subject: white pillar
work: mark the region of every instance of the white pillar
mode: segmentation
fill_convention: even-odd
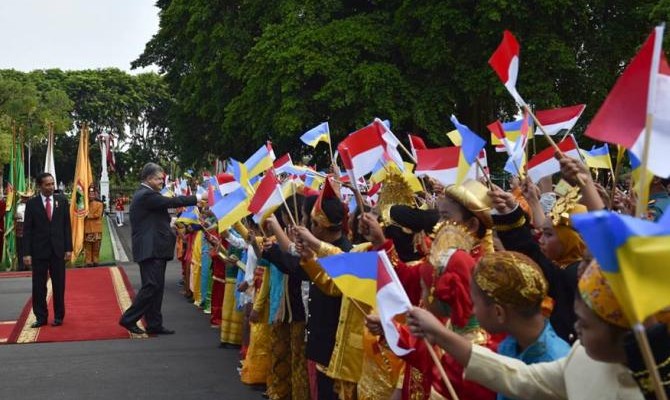
[[[108,143],[107,138],[108,134],[102,133],[98,135],[98,139],[100,143],[101,154],[101,158],[102,170],[100,180],[100,197],[105,196],[105,211],[109,211],[110,200],[109,195],[109,179],[107,169],[107,145]]]

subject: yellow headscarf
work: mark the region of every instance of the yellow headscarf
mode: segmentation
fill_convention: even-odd
[[[580,295],[590,309],[591,309],[602,319],[611,324],[624,328],[630,328],[631,324],[625,316],[622,307],[611,289],[598,263],[594,259],[583,273],[579,280],[578,286]]]

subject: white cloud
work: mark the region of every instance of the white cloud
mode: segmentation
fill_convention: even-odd
[[[146,43],[158,29],[158,9],[154,6],[155,0],[0,0],[0,68],[11,68],[23,71],[38,69],[59,68],[66,70],[115,67],[130,72],[130,63],[138,57],[144,49]]]

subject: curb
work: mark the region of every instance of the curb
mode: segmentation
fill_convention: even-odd
[[[112,224],[108,216],[106,219],[108,225],[108,229],[110,233],[114,258],[119,262],[128,262],[129,260],[127,255],[118,236],[116,229]]]

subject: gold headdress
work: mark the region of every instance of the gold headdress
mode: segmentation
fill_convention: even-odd
[[[542,304],[547,296],[548,284],[541,270],[534,261],[523,254],[511,251],[502,251],[485,255],[479,262],[474,273],[474,281],[481,290],[497,302],[501,304],[507,304],[520,307],[538,305]]]
[[[564,189],[560,190],[562,192],[562,196],[558,198],[549,214],[552,221],[553,226],[557,226],[561,225],[570,226],[570,214],[582,213],[587,211],[586,207],[578,203],[581,198],[579,191],[579,187],[574,187],[566,184],[562,186],[560,182],[558,186],[564,187]]]
[[[437,268],[441,268],[445,266],[451,254],[454,249],[460,249],[469,253],[474,247],[477,241],[470,231],[464,226],[453,221],[443,220],[434,227],[435,237],[432,242],[429,256],[428,257],[430,263]]]
[[[390,210],[393,205],[403,205],[414,206],[414,197],[413,192],[406,180],[399,174],[390,170],[383,182],[383,185],[380,191],[377,206],[381,216],[385,224],[394,223],[390,215]]]
[[[462,185],[450,185],[445,188],[445,195],[458,202],[475,215],[487,228],[491,228],[493,224],[492,218],[490,213],[491,209],[491,202],[488,193],[488,188],[477,180],[466,180]]]

